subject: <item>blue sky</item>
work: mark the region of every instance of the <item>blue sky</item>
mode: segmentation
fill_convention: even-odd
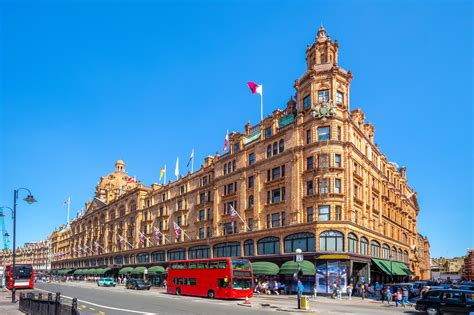
[[[251,80],[264,83],[266,115],[276,108],[282,108],[294,92],[293,83],[305,70],[305,46],[313,42],[320,24],[324,24],[330,36],[340,42],[339,64],[353,72],[351,108],[361,107],[376,129],[376,141],[391,161],[407,167],[408,183],[417,190],[420,204],[419,231],[429,236],[433,256],[463,255],[473,243],[472,61],[473,9],[469,1],[402,2],[398,1],[356,2],[295,1],[259,2],[242,1],[130,2],[57,1],[39,3],[7,1],[0,5],[1,74],[0,105],[0,205],[12,206],[12,192],[15,187],[29,187],[39,202],[30,206],[20,200],[18,211],[18,243],[43,238],[66,220],[65,198],[71,196],[73,213],[93,196],[95,186],[101,175],[111,172],[117,159],[124,159],[129,173],[148,185],[158,180],[160,168],[167,163],[170,177],[177,156],[184,162],[194,147],[197,167],[205,156],[222,149],[225,130],[242,130],[247,121],[257,123],[259,116],[259,98],[249,93],[246,82]],[[11,234],[11,221],[8,217],[7,228]]]

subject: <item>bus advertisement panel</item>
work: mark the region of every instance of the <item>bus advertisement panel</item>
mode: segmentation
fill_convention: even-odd
[[[253,274],[251,264],[248,260],[243,259],[223,258],[216,258],[214,259],[184,260],[171,262],[168,269],[167,292],[173,294],[181,295],[206,296],[210,298],[230,299],[252,297],[253,293]]]
[[[10,290],[12,290],[14,284],[15,289],[34,289],[34,273],[33,268],[31,264],[15,264],[15,268],[16,269],[12,270],[12,265],[7,265],[4,273],[5,277],[5,286]]]

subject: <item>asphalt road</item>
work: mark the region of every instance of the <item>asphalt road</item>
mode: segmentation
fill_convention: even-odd
[[[170,295],[156,290],[144,291],[127,290],[122,287],[109,288],[99,287],[92,284],[76,283],[36,283],[36,291],[61,292],[64,299],[78,297],[78,304],[81,315],[138,314],[157,314],[161,315],[170,314],[203,314],[207,315],[220,314],[230,315],[255,314],[270,314],[277,315],[286,313],[276,310],[277,307],[289,309],[295,307],[296,301],[294,297],[284,296],[277,297],[265,296],[252,298],[252,308],[236,305],[243,301],[225,300],[211,300],[206,298]],[[412,308],[397,308],[393,305],[389,306],[380,303],[344,300],[340,301],[332,300],[319,296],[317,301],[311,301],[311,307],[319,314],[420,314]],[[273,308],[261,306],[266,303],[271,304]],[[286,312],[290,314],[294,312]]]

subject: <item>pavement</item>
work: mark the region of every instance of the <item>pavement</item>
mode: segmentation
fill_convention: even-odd
[[[251,314],[271,314],[276,315],[280,313],[298,314],[302,312],[317,314],[395,314],[399,313],[410,314],[419,314],[413,307],[397,308],[393,305],[387,305],[371,299],[363,300],[355,296],[351,301],[345,298],[341,300],[334,300],[327,297],[318,296],[316,299],[312,298],[310,302],[311,310],[305,311],[296,309],[296,296],[278,295],[259,295],[250,299],[250,304],[245,304],[243,300],[222,300],[197,297],[168,295],[163,289],[155,288],[149,291],[142,291],[128,290],[121,286],[108,288],[100,287],[90,282],[67,282],[65,283],[36,283],[36,292],[61,292],[63,300],[78,297],[78,307],[81,315],[138,314],[152,315],[157,314],[207,314],[242,315],[243,312]],[[0,314],[4,314],[0,307]]]
[[[5,315],[12,315],[25,314],[18,310],[18,302],[14,303],[11,303],[11,291],[8,290],[4,288],[0,288],[0,314]]]

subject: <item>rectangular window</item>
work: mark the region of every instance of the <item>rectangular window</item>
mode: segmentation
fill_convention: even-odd
[[[239,151],[240,147],[240,143],[235,143],[233,147],[233,151],[234,153]]]
[[[183,202],[180,198],[180,200],[178,200],[178,210],[182,210],[183,208]]]
[[[285,165],[282,165],[281,168],[281,177],[285,177],[285,172],[286,168]]]
[[[270,216],[271,215],[267,214],[267,223],[266,221],[267,225],[267,229],[268,228],[272,227],[270,225]]]
[[[249,154],[249,158],[248,160],[249,166],[253,165],[255,162],[255,155],[253,152]]]
[[[280,178],[280,167],[277,167],[272,169],[271,178],[273,180]]]
[[[311,96],[309,95],[303,98],[303,108],[306,109],[310,109],[311,107]]]
[[[342,167],[341,166],[341,155],[339,154],[335,154],[334,166],[338,168]]]
[[[247,221],[247,223],[249,231],[252,231],[253,229],[253,227],[254,223],[253,218],[248,218]]]
[[[313,181],[307,181],[306,186],[307,195],[309,196],[313,195]]]
[[[207,227],[206,230],[207,238],[210,238],[212,235],[211,231],[211,227]]]
[[[265,129],[265,139],[267,139],[271,137],[272,135],[272,131],[271,127],[269,127]]]
[[[199,221],[204,221],[205,219],[205,212],[204,210],[200,210],[199,213]]]
[[[185,186],[183,185],[181,186],[180,187],[180,192],[182,195],[185,191]]]
[[[336,99],[336,103],[339,104],[343,104],[344,100],[344,95],[341,91],[337,91]]]
[[[199,196],[199,200],[200,204],[202,204],[206,202],[206,199],[205,192],[201,192]]]
[[[281,225],[284,226],[286,225],[286,213],[287,212],[283,211],[281,213]]]
[[[286,200],[286,191],[285,187],[281,187],[281,199],[282,201]]]
[[[310,144],[312,142],[311,129],[310,129],[306,131],[306,144]]]
[[[306,221],[308,222],[312,222],[314,219],[314,212],[313,207],[308,207],[306,213]]]
[[[328,206],[319,206],[318,211],[318,221],[329,221],[330,219],[330,207]]]
[[[325,90],[319,90],[318,93],[318,102],[322,102],[330,100],[329,99],[329,90],[327,89]]]
[[[181,228],[182,224],[182,216],[178,216],[177,218],[177,222],[178,226],[180,226]]]
[[[319,194],[328,194],[329,192],[328,185],[329,187],[329,179],[319,179],[318,186],[319,184]]]
[[[272,203],[277,203],[281,201],[281,194],[280,189],[276,189],[272,191]]]
[[[309,170],[313,169],[313,157],[308,157],[306,161],[306,169]]]
[[[208,220],[212,219],[212,215],[211,208],[208,208],[207,211],[207,220]]]
[[[326,140],[330,140],[330,128],[329,126],[325,126],[323,127],[319,127],[318,130],[318,141]]]
[[[199,228],[199,239],[203,239],[205,238],[204,235],[205,235],[204,232],[204,228]]]
[[[273,228],[278,227],[280,227],[280,213],[275,213],[273,214],[272,215],[272,226]]]
[[[334,193],[339,193],[337,194],[341,193],[341,179],[335,179],[334,186]]]
[[[342,219],[342,210],[341,206],[336,206],[335,209],[335,219],[339,221],[343,220]]]
[[[320,154],[318,158],[318,167],[321,168],[328,168],[329,166],[329,155],[327,154]]]
[[[249,176],[248,179],[248,188],[253,188],[254,184],[254,176]]]
[[[202,178],[202,185],[204,186],[208,184],[208,180],[207,176],[206,176]]]
[[[162,207],[160,207],[159,210],[160,217],[162,217],[164,214],[164,208]]]

